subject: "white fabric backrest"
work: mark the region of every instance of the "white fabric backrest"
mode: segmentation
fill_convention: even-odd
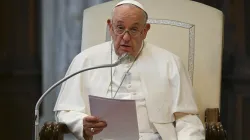
[[[192,80],[196,99],[200,112],[200,117],[204,123],[204,113],[206,108],[220,108],[220,102],[221,68],[223,41],[223,15],[221,11],[203,4],[187,0],[141,0],[140,2],[143,4],[149,16],[148,22],[151,23],[151,28],[146,39],[147,42],[157,45],[174,53],[181,58]],[[108,32],[106,21],[111,17],[111,11],[113,6],[119,1],[115,0],[110,2],[105,3],[89,8],[84,11],[82,39],[82,50],[87,48],[104,42],[110,39]]]

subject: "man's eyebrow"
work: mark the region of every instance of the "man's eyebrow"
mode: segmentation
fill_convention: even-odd
[[[120,24],[125,23],[122,21],[118,21],[115,23]]]
[[[140,25],[140,23],[136,22],[138,23],[131,24],[134,25]]]
[[[138,22],[134,23],[133,22],[132,26],[138,26],[142,25]],[[113,23],[119,24],[123,24],[124,22],[120,20],[117,21]]]
[[[132,24],[132,26],[140,26],[140,23],[137,22],[137,23]]]

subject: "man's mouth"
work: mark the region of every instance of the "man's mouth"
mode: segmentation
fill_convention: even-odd
[[[120,45],[120,49],[126,52],[128,52],[132,51],[132,47],[128,45]]]
[[[130,47],[132,46],[126,45],[120,45],[123,47]]]

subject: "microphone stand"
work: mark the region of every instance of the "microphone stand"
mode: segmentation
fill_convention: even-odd
[[[39,134],[38,136],[39,130],[39,108],[42,101],[47,94],[56,87],[65,81],[74,76],[80,73],[91,70],[101,68],[112,67],[116,66],[120,64],[127,59],[129,55],[126,53],[122,55],[118,60],[118,61],[112,64],[107,64],[94,67],[83,69],[76,72],[67,76],[60,80],[49,88],[40,98],[37,102],[35,108],[35,140],[39,140]]]

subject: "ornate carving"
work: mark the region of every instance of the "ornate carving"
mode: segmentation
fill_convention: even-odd
[[[220,121],[220,116],[219,109],[217,108],[208,108],[210,109],[206,109],[205,114],[205,124],[206,136],[206,140],[227,140],[227,136],[226,132],[223,127],[223,126]]]
[[[46,122],[42,128],[39,134],[40,138],[40,140],[63,140],[63,135],[69,133],[70,133],[70,132],[66,124],[62,123],[58,122],[60,123],[52,122]]]
[[[226,132],[223,127],[223,126],[220,121],[219,109],[217,108],[209,108],[211,109],[207,109],[205,113],[205,120],[206,140],[227,140],[227,136]],[[70,132],[66,124],[62,123],[50,122],[46,122],[48,123],[45,123],[40,132],[40,140],[63,140],[63,134],[70,133]]]

